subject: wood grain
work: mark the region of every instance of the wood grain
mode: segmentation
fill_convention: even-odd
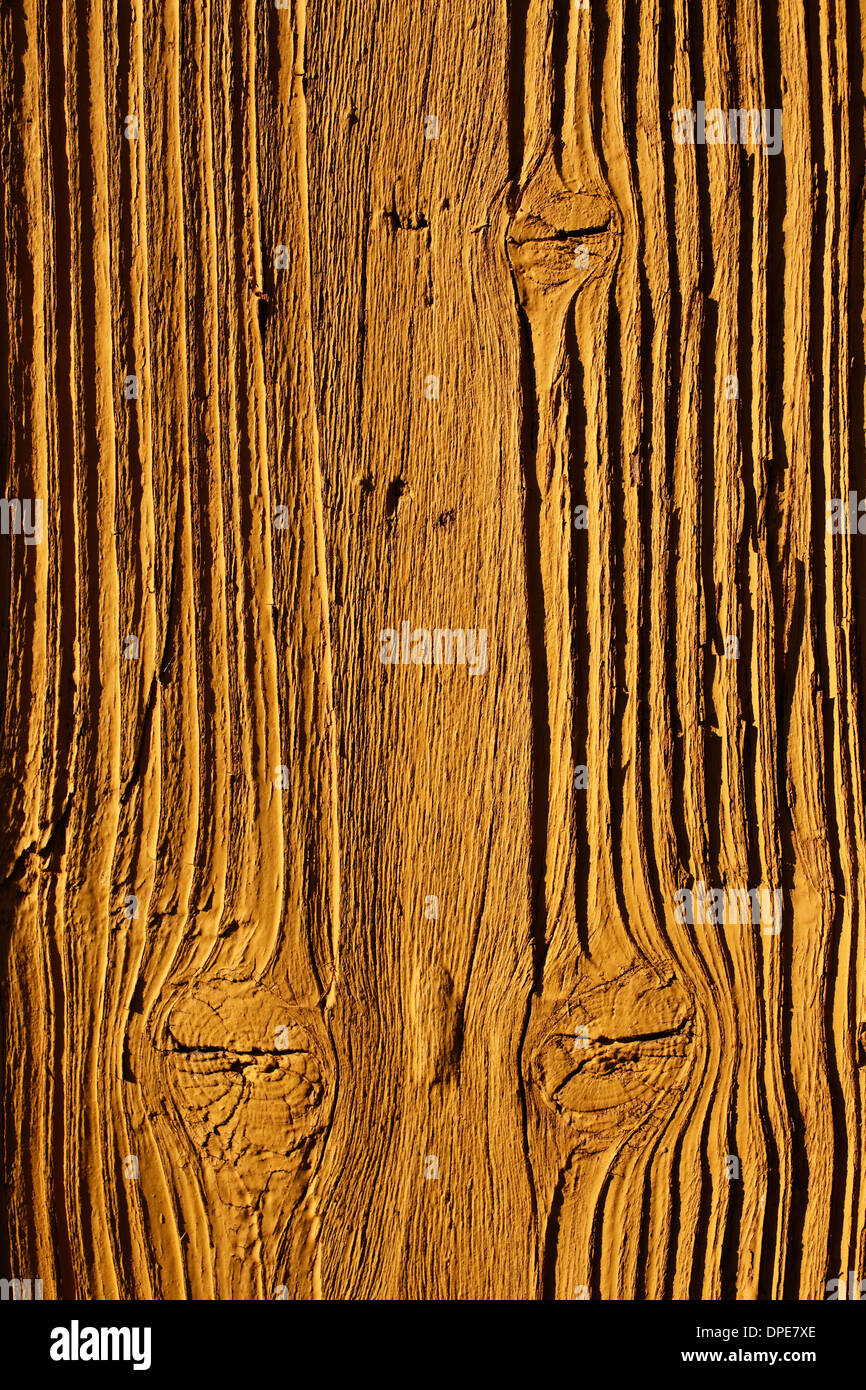
[[[7,521],[0,536],[0,929],[3,1002],[4,1276],[42,1278],[46,1297],[105,1299],[826,1299],[836,1279],[866,1279],[864,900],[865,540],[828,522],[831,500],[866,495],[863,5],[636,0],[488,0],[479,4],[349,0],[18,0],[0,11],[1,465]],[[708,133],[723,112],[725,141],[681,140],[684,110]],[[727,112],[768,114],[755,138]]]

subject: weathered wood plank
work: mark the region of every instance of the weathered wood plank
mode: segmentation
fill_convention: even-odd
[[[864,28],[857,6],[591,0],[417,6],[401,0],[203,0],[203,4],[25,0],[0,13],[2,410],[0,967],[6,1020],[1,1104],[7,1165],[2,1273],[42,1279],[46,1298],[826,1298],[836,1278],[866,1278],[864,1154],[863,561],[848,494],[865,496]],[[845,526],[827,524],[831,499],[842,499]]]

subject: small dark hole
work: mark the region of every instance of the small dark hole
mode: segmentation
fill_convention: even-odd
[[[408,487],[405,481],[402,477],[398,477],[392,481],[387,490],[385,507],[386,517],[391,518],[395,515],[400,499]]]

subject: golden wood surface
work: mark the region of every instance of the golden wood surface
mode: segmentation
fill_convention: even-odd
[[[0,10],[0,190],[3,234],[1,462],[5,499],[42,501],[42,532],[0,534],[0,909],[5,1177],[2,1274],[42,1278],[46,1298],[825,1299],[832,1279],[866,1278],[863,707],[866,539],[829,526],[828,502],[866,493],[864,433],[864,25],[854,2],[462,0],[16,0]],[[760,138],[739,122],[728,111],[769,113]]]

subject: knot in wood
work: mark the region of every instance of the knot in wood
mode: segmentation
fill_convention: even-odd
[[[621,238],[619,211],[606,193],[571,192],[563,188],[550,190],[536,182],[528,187],[521,199],[507,232],[507,250],[524,308],[546,307],[555,310],[563,290],[570,299],[589,284],[612,271]]]
[[[683,1092],[695,1053],[693,1006],[685,989],[676,979],[665,982],[649,967],[641,964],[612,979],[592,983],[584,979],[573,996],[556,1011],[532,1056],[531,1075],[543,1105],[559,1115],[564,1123],[581,1134],[581,1147],[600,1149],[621,1143],[651,1115],[665,1115]]]
[[[294,1172],[298,1153],[326,1126],[332,1089],[330,1049],[319,1011],[287,1003],[270,987],[258,981],[221,977],[195,983],[181,991],[168,1011],[161,1051],[169,1092],[181,1124],[195,1149],[207,1157],[213,1167],[231,1166],[249,1193],[262,1192],[279,1171]]]

